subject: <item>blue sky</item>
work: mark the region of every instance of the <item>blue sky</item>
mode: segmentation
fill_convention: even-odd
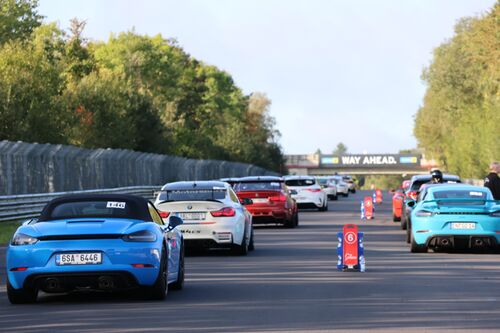
[[[421,70],[431,62],[433,48],[452,36],[454,25],[459,18],[483,13],[492,7],[496,0],[231,0],[40,0],[39,12],[49,21],[57,21],[62,28],[67,28],[72,17],[87,20],[86,36],[95,40],[107,40],[109,34],[135,29],[138,33],[152,35],[160,33],[165,37],[174,37],[187,52],[199,59],[229,72],[237,84],[247,94],[257,91],[266,93],[272,101],[271,114],[277,119],[277,126],[282,134],[280,142],[287,154],[312,153],[318,148],[329,154],[339,142],[344,142],[352,153],[395,153],[399,150],[416,147],[416,141],[412,133],[414,115],[421,103],[426,88],[420,78]]]

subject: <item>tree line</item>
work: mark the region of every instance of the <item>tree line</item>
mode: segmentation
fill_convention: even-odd
[[[499,31],[500,13],[500,1],[497,1],[491,10],[480,16],[462,19],[456,24],[454,36],[434,50],[432,62],[429,67],[424,69],[422,76],[427,85],[423,106],[418,111],[415,118],[414,134],[428,157],[436,158],[447,170],[467,178],[482,178],[493,160],[500,160],[500,35]]]
[[[0,140],[5,140],[74,145],[87,148],[118,148],[174,155],[200,159],[216,159],[251,163],[275,171],[283,171],[284,157],[278,141],[280,134],[270,113],[271,100],[263,93],[244,94],[228,73],[214,66],[206,64],[188,54],[176,40],[157,35],[152,37],[138,34],[134,30],[112,35],[107,42],[86,40],[83,33],[85,22],[73,19],[67,32],[53,23],[43,23],[43,17],[37,12],[38,0],[1,0],[0,5]]]

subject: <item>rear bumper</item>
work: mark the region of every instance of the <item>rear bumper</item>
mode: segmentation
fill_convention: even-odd
[[[136,278],[132,273],[125,271],[90,271],[88,272],[58,273],[34,274],[25,279],[23,288],[33,288],[40,289],[46,292],[65,292],[81,288],[96,290],[122,290],[131,289],[141,286]]]
[[[476,248],[497,248],[499,243],[496,237],[491,235],[483,235],[480,234],[476,235],[436,235],[429,237],[426,242],[426,246],[430,248],[467,248],[471,249]]]
[[[266,221],[271,221],[278,222],[276,221],[291,219],[292,213],[291,211],[282,207],[247,207],[253,218],[253,224],[262,223],[273,223]]]
[[[42,241],[33,245],[9,246],[7,253],[7,273],[9,281],[15,289],[23,288],[26,281],[30,281],[37,276],[56,275],[64,275],[68,276],[89,274],[105,272],[126,272],[132,276],[138,285],[150,286],[154,284],[159,272],[162,247],[162,240],[152,243],[126,242],[116,239],[107,239],[105,240],[86,240]],[[77,252],[102,252],[102,263],[91,265],[70,265],[60,266],[56,264],[56,255],[60,253],[74,253]],[[153,266],[145,268],[135,268],[131,264],[147,264]],[[15,270],[23,266],[26,270]]]

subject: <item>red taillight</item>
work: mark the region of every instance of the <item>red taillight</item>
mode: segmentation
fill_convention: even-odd
[[[151,264],[133,264],[131,265],[135,268],[151,268],[154,266]]]
[[[221,209],[220,210],[211,212],[211,215],[214,217],[230,217],[235,216],[235,211],[233,208],[229,207],[225,207]]]
[[[159,212],[160,216],[163,218],[168,218],[170,214],[170,212],[160,211]]]
[[[27,269],[27,267],[16,267],[18,268],[13,268],[9,271],[13,272],[22,271],[26,271]]]
[[[409,191],[408,193],[408,197],[409,197],[413,200],[417,200],[418,194],[416,191]]]
[[[320,189],[319,189],[305,189],[310,192],[316,192],[314,193],[319,192],[323,191]]]
[[[282,195],[274,197],[269,197],[269,200],[272,202],[284,202],[288,199],[287,198],[286,196],[282,194]]]

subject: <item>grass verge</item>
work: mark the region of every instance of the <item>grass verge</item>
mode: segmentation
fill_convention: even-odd
[[[6,245],[10,241],[13,234],[17,229],[20,225],[18,222],[0,222],[0,245]]]

